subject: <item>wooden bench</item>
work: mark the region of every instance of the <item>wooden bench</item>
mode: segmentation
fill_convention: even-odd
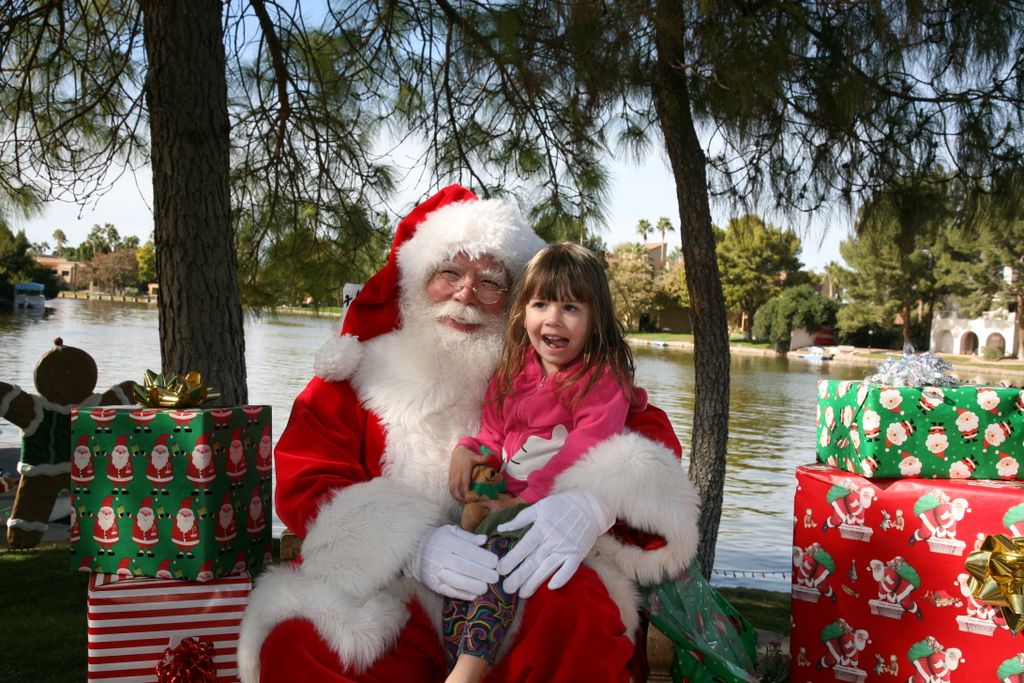
[[[648,631],[647,640],[647,654],[650,671],[648,681],[670,681],[669,671],[674,657],[674,649],[670,640],[663,634],[655,628],[651,627]],[[280,541],[280,561],[291,561],[299,556],[301,549],[301,540],[289,530],[285,530],[282,534]]]

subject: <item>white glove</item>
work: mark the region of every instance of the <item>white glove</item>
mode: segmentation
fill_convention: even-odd
[[[434,530],[425,537],[405,568],[405,572],[418,580],[431,590],[451,598],[469,600],[480,596],[487,590],[488,584],[496,583],[499,579],[497,571],[498,558],[495,554],[481,547],[487,541],[487,536],[474,534],[452,525],[445,525]]]
[[[610,528],[616,519],[603,503],[590,493],[576,490],[549,496],[526,508],[512,520],[497,527],[498,532],[514,531],[533,523],[532,527],[500,561],[498,571],[507,576],[503,583],[504,591],[516,593],[525,598],[533,595],[542,583],[554,574],[547,586],[553,590],[562,587],[569,581],[592,548],[598,537]]]

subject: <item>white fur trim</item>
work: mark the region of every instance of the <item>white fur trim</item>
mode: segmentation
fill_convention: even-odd
[[[425,283],[438,263],[459,253],[464,253],[472,259],[487,254],[502,262],[514,276],[518,276],[529,259],[544,246],[544,242],[536,235],[517,208],[497,200],[477,200],[446,205],[428,215],[417,227],[415,234],[401,246],[397,255],[402,287],[406,292]]]
[[[356,337],[349,335],[334,335],[316,352],[314,362],[314,371],[316,375],[327,381],[342,381],[348,379],[359,365],[363,356],[362,344]]]
[[[257,580],[243,619],[237,652],[243,683],[259,681],[259,649],[275,625],[292,618],[308,618],[342,661],[362,671],[392,647],[409,614],[405,606],[418,582],[402,578],[402,569],[426,532],[438,525],[440,510],[409,485],[381,477],[342,489],[322,507],[302,545],[303,564],[272,569]]]
[[[46,463],[37,465],[33,465],[23,462],[19,462],[17,469],[20,475],[31,477],[38,476],[57,476],[69,473],[71,469],[71,462],[53,463]]]
[[[12,401],[23,392],[18,385],[10,385],[11,389],[4,395],[0,397],[0,417],[5,416]]]
[[[588,491],[596,496],[621,519],[638,530],[658,534],[666,540],[667,545],[654,551],[623,544],[607,533],[597,540],[594,551],[604,559],[608,559],[630,578],[640,583],[656,583],[685,569],[697,550],[698,540],[699,497],[678,459],[666,448],[637,434],[625,433],[611,438],[591,448],[581,460],[556,478],[555,491],[578,489]]]
[[[18,518],[9,518],[6,523],[7,527],[13,529],[17,529],[28,532],[45,532],[49,526],[45,523],[36,521],[29,521]]]

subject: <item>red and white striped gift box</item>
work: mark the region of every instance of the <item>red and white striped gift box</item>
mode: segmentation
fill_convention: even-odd
[[[238,677],[236,650],[240,624],[252,585],[249,576],[231,576],[204,583],[150,578],[120,578],[111,574],[92,574],[88,593],[88,680],[124,683],[151,683],[156,680],[155,667],[167,648],[176,646],[185,638],[196,637],[213,645],[219,683],[236,681]]]

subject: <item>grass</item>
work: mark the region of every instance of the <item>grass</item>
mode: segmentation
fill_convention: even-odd
[[[68,543],[46,543],[29,550],[0,549],[0,574],[3,578],[5,590],[4,618],[5,656],[0,659],[0,681],[29,681],[45,683],[71,683],[85,680],[87,657],[86,628],[86,598],[88,574],[71,572]],[[720,591],[755,627],[785,634],[789,632],[789,594],[738,588],[725,588]]]

